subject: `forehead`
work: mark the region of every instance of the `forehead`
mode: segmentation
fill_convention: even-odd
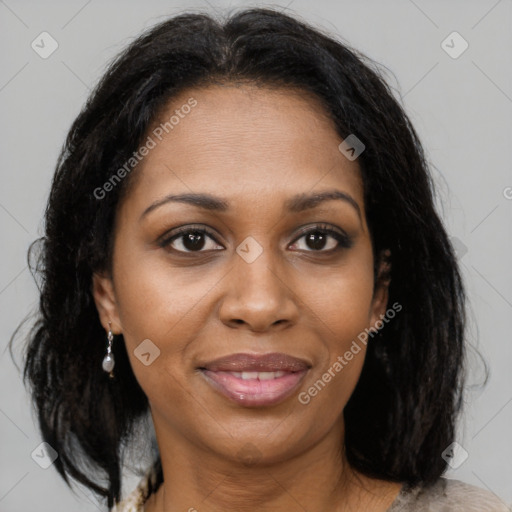
[[[356,161],[349,161],[340,153],[338,146],[342,140],[320,101],[308,93],[289,89],[227,84],[186,90],[170,101],[153,122],[147,134],[154,143],[136,170],[137,175],[127,195],[131,205],[141,210],[160,197],[173,192],[207,193],[231,198],[234,204],[260,206],[269,202],[279,202],[298,192],[310,192],[316,189],[338,188],[352,195],[363,209],[363,191],[359,167]]]

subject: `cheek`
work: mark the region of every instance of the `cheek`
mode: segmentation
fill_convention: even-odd
[[[311,411],[324,415],[326,420],[333,421],[340,414],[350,397],[359,379],[366,353],[366,331],[370,326],[370,319],[373,290],[372,260],[363,256],[356,263],[334,272],[326,282],[313,287],[317,292],[311,292],[309,303],[314,314],[312,318],[319,336],[323,341],[323,346],[318,348],[324,352],[319,358],[319,364],[304,388],[304,403],[310,400]]]
[[[369,312],[371,296],[366,289],[359,289],[351,288],[350,294],[340,286],[339,294],[331,294],[331,300],[322,305],[320,321],[328,328],[323,336],[327,356],[319,369],[321,373],[329,371],[337,375],[333,382],[344,381],[343,388],[355,386],[364,362],[366,347],[365,329],[369,328]]]
[[[205,273],[196,268],[184,269],[170,268],[168,262],[159,258],[152,258],[142,253],[138,256],[134,251],[128,252],[119,244],[114,262],[117,304],[127,350],[135,376],[150,401],[155,404],[164,397],[166,401],[172,395],[174,406],[185,405],[187,394],[179,383],[187,379],[185,372],[189,366],[187,356],[194,345],[193,340],[199,337],[209,313],[207,295],[219,280],[219,276],[213,272]]]
[[[115,263],[116,294],[123,328],[134,339],[154,338],[162,343],[179,337],[175,333],[180,331],[184,323],[188,325],[197,315],[190,315],[204,298],[208,291],[218,280],[218,276],[204,272],[197,268],[172,268],[164,258],[156,258],[150,253],[141,252],[139,255],[134,253],[119,257]]]
[[[373,289],[373,261],[366,251],[354,254],[347,263],[338,269],[334,269],[322,277],[322,282],[312,279],[308,286],[311,308],[317,316],[317,323],[325,325],[328,335],[330,351],[346,351],[346,345],[350,346],[352,340],[369,327],[372,307]]]
[[[322,318],[330,328],[333,334],[335,334],[335,339],[330,338],[331,342],[331,349],[339,351],[345,351],[353,339],[357,339],[358,335],[369,327],[369,323],[371,308],[372,291],[370,287],[360,286],[360,282],[353,286],[343,286],[347,283],[341,283],[336,293],[331,293],[331,301],[327,301],[322,308]]]

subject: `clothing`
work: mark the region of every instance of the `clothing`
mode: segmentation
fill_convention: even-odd
[[[493,493],[478,487],[460,481],[442,477],[438,479],[434,485],[427,488],[418,487],[408,490],[404,486],[387,512],[512,512],[512,505],[508,505]]]
[[[512,506],[508,506],[491,492],[463,482],[442,477],[432,486],[426,488],[416,487],[408,490],[404,485],[392,505],[388,508],[387,512],[512,512]],[[148,497],[148,483],[150,478],[155,478],[150,471],[140,482],[136,489],[112,510],[112,512],[144,512],[144,504]]]

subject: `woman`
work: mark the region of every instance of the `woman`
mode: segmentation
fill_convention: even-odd
[[[379,74],[355,51],[295,19],[270,9],[240,11],[222,24],[205,15],[191,14],[174,17],[141,36],[113,63],[73,125],[59,159],[49,200],[38,268],[43,276],[39,317],[30,336],[25,371],[33,393],[43,437],[59,454],[54,464],[61,475],[86,485],[118,511],[292,511],[342,511],[507,510],[492,493],[442,476],[453,454],[455,422],[462,402],[464,339],[464,292],[453,250],[433,204],[431,180],[420,142],[408,118]],[[122,469],[126,450],[146,437],[136,429],[150,415],[156,436],[155,458],[138,487],[121,502]]]

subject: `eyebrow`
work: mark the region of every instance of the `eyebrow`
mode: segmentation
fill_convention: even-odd
[[[311,209],[326,201],[333,200],[339,200],[349,204],[355,209],[361,220],[361,211],[359,205],[351,195],[345,192],[333,189],[310,194],[298,194],[286,200],[284,204],[286,210],[290,212],[296,213]],[[167,203],[174,202],[189,204],[205,210],[219,212],[224,212],[229,210],[229,203],[227,200],[204,193],[184,193],[186,194],[168,195],[156,201],[146,208],[139,218],[141,219],[152,211]]]

